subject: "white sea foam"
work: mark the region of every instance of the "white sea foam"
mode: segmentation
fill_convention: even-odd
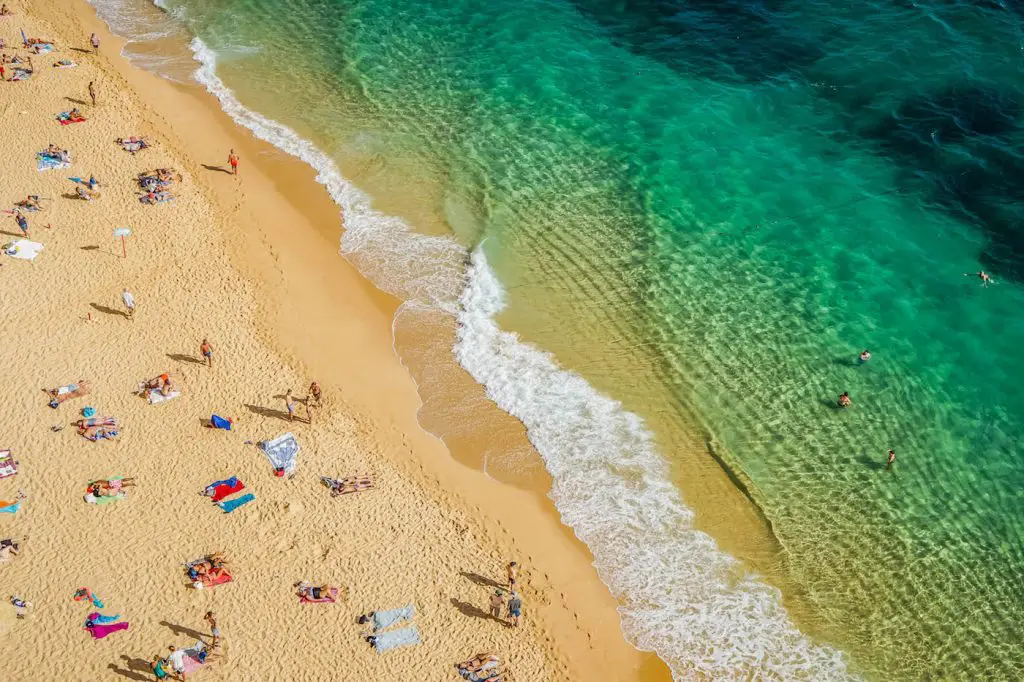
[[[693,512],[683,504],[679,491],[669,481],[667,469],[641,419],[591,387],[580,375],[560,368],[552,356],[518,340],[517,335],[501,330],[494,318],[505,307],[504,292],[480,248],[473,255],[460,310],[456,357],[497,405],[525,423],[530,440],[542,456],[553,479],[551,495],[563,519],[591,549],[601,578],[622,601],[620,612],[624,629],[639,648],[655,651],[670,664],[676,679],[776,679],[837,680],[850,678],[841,652],[813,643],[794,626],[783,607],[779,592],[749,573],[737,575],[740,565],[693,525]]]
[[[598,393],[581,376],[560,368],[552,357],[499,328],[494,318],[505,306],[503,289],[480,249],[470,257],[454,240],[417,234],[402,220],[373,210],[369,197],[345,180],[333,159],[288,127],[245,107],[216,74],[217,54],[197,37],[190,46],[198,66],[193,77],[218,99],[223,110],[258,137],[309,164],[340,207],[346,224],[340,250],[380,287],[413,305],[443,310],[457,317],[459,327],[455,356],[500,407],[522,421],[553,479],[552,497],[563,519],[591,549],[600,576],[621,601],[620,613],[625,634],[641,649],[654,651],[671,666],[675,679],[751,680],[762,679],[840,680],[852,678],[841,652],[812,642],[789,620],[778,591],[751,575],[693,526],[693,514],[669,480],[667,469],[641,419],[612,399]]]

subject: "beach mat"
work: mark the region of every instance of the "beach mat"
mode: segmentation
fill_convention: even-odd
[[[239,508],[255,500],[255,495],[251,493],[247,493],[240,497],[219,502],[216,504],[226,513],[230,513]]]
[[[5,255],[18,259],[31,261],[40,254],[44,247],[42,244],[25,239],[18,239],[4,245],[3,251]]]
[[[19,511],[21,504],[21,500],[12,502],[4,501],[0,501],[0,513],[6,513],[15,514]]]
[[[232,495],[239,492],[245,488],[245,484],[234,476],[229,479],[216,482],[210,485],[204,490],[204,494],[210,497],[213,502],[219,502]]]
[[[374,641],[373,645],[376,650],[381,653],[402,647],[416,645],[420,643],[420,636],[415,624],[407,627],[376,635]]]
[[[94,639],[101,639],[115,632],[122,630],[127,630],[129,627],[129,623],[125,622],[119,622],[121,623],[105,624],[96,624],[91,628],[87,628]]]
[[[382,611],[376,611],[373,616],[374,630],[376,632],[384,629],[396,623],[412,619],[415,614],[415,608],[412,603],[403,607]]]
[[[16,475],[18,471],[18,464],[14,459],[10,451],[11,450],[0,450],[0,479],[10,477]]]
[[[288,432],[272,440],[259,442],[259,447],[264,453],[275,469],[283,469],[286,475],[292,475],[297,467],[297,457],[300,447],[294,434]]]
[[[128,495],[125,493],[119,493],[113,496],[97,496],[91,493],[87,493],[84,497],[84,501],[90,504],[99,505],[106,505],[124,499]]]
[[[48,156],[37,156],[37,171],[42,171],[66,168],[70,166],[70,161],[63,161],[57,158]]]

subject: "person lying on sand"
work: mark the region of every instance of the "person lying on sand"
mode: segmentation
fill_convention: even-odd
[[[158,390],[162,396],[167,396],[173,389],[173,383],[168,373],[164,373],[143,383],[143,389],[146,397],[148,398],[151,391]]]
[[[372,479],[367,475],[360,475],[339,479],[333,479],[326,477],[321,478],[322,483],[331,490],[332,496],[335,496],[368,490],[374,487]]]
[[[488,653],[478,653],[466,661],[454,665],[460,670],[464,670],[470,672],[475,672],[481,670],[486,666],[493,667],[493,664],[500,663],[500,659],[495,655]]]
[[[226,560],[221,553],[214,553],[194,562],[191,562],[188,566],[188,575],[191,580],[195,581],[205,576],[210,576],[213,572],[222,571],[228,566]]]
[[[89,490],[95,497],[113,497],[119,495],[124,488],[137,486],[133,477],[126,477],[121,479],[103,479],[92,482],[89,486]]]
[[[94,191],[90,190],[83,186],[77,186],[76,189],[76,194],[79,199],[87,201],[90,201],[95,198],[99,198],[99,193]]]
[[[15,556],[19,555],[19,542],[13,539],[4,539],[0,541],[0,563],[5,563]]]
[[[36,211],[41,209],[40,197],[37,195],[29,195],[22,201],[17,203],[16,206],[27,210]]]
[[[337,588],[331,586],[326,584],[318,586],[309,585],[305,583],[297,583],[296,596],[310,600],[317,601],[324,599],[334,599],[333,595],[337,593]]]

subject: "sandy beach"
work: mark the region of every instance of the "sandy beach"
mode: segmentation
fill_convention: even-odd
[[[5,592],[0,614],[0,680],[152,679],[151,658],[211,637],[202,615],[214,610],[224,640],[195,675],[207,679],[460,679],[453,665],[483,651],[500,656],[510,681],[666,679],[670,676],[658,658],[637,651],[622,638],[615,601],[599,580],[584,547],[562,526],[542,494],[503,485],[458,462],[417,423],[417,387],[393,351],[391,320],[398,303],[374,289],[338,254],[339,212],[307,167],[235,126],[198,87],[171,84],[120,58],[120,46],[83,1],[9,2],[14,16],[0,18],[7,53],[21,53],[21,34],[53,40],[55,52],[32,56],[34,71],[29,80],[0,83],[0,208],[10,210],[28,195],[42,196],[42,211],[26,213],[30,239],[45,247],[31,262],[0,254],[0,347],[1,443],[19,462],[18,475],[0,480],[0,501],[26,494],[17,514],[0,514],[0,537],[19,540],[20,554],[0,566]],[[379,654],[363,640],[359,614],[413,604],[420,643]],[[509,560],[518,561],[525,622],[518,629],[487,614],[487,603]],[[190,587],[182,565],[213,551],[226,555],[234,582],[199,591]],[[78,588],[89,587],[130,628],[95,641],[82,626],[92,608],[72,596]],[[254,443],[292,432],[301,446],[295,476],[281,478]],[[200,494],[206,485],[232,476],[240,478],[255,500],[227,515]],[[145,206],[135,176],[161,167],[180,173],[173,200]],[[118,421],[118,438],[91,443],[73,425],[87,405]],[[114,504],[92,505],[82,500],[87,482],[132,476],[138,484]],[[167,372],[181,397],[153,406],[136,393],[140,382]],[[319,478],[365,474],[376,484],[370,491],[332,497]],[[337,604],[301,604],[292,585],[300,581],[339,586]],[[51,408],[42,390],[87,379],[91,393]],[[51,143],[70,152],[70,167],[38,172],[35,157]],[[98,198],[82,201],[69,177],[98,178]],[[323,404],[306,424],[307,387],[315,379],[323,389]],[[0,242],[23,237],[13,214],[3,213]],[[114,142],[142,135],[152,146],[132,155]],[[203,428],[212,413],[234,419],[232,431]],[[56,116],[77,106],[86,121],[62,126]],[[289,422],[284,396],[289,389],[296,395],[298,420]],[[226,170],[229,148],[241,155],[239,177]],[[213,347],[213,367],[205,366],[199,350],[204,337]],[[127,287],[138,308],[127,317],[121,294]],[[32,603],[19,620],[9,594]],[[95,31],[102,46],[93,54],[87,38]],[[93,107],[86,86],[93,81],[99,98]],[[124,247],[113,231],[130,228]],[[74,60],[75,68],[54,68],[60,59]]]

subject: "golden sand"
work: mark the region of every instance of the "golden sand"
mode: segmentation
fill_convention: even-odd
[[[33,193],[48,198],[43,212],[29,215],[30,237],[46,247],[32,263],[0,255],[0,448],[11,448],[20,462],[19,475],[0,481],[0,499],[11,500],[20,488],[28,496],[17,516],[0,515],[0,536],[23,540],[21,555],[0,567],[0,680],[149,679],[151,657],[209,636],[202,614],[215,611],[224,643],[197,676],[212,680],[377,679],[458,680],[453,664],[481,651],[496,653],[515,681],[669,679],[663,663],[630,647],[621,636],[615,601],[598,579],[585,550],[554,518],[549,502],[534,493],[506,486],[458,462],[416,423],[416,386],[393,352],[391,319],[397,303],[374,290],[337,254],[338,212],[307,167],[238,129],[197,87],[177,86],[134,68],[118,55],[121,45],[78,0],[8,2],[17,17],[0,19],[0,37],[20,45],[20,32],[54,39],[58,53],[33,57],[36,74],[27,82],[0,83],[0,209]],[[379,655],[362,640],[359,613],[414,603],[422,644]],[[484,615],[491,586],[511,557],[521,563],[525,622],[518,630]],[[236,581],[201,592],[188,587],[181,564],[214,550],[227,555]],[[131,628],[94,642],[81,626],[92,609],[71,597],[83,585],[93,589]],[[137,201],[136,173],[171,166],[184,176],[173,202],[148,207]],[[302,445],[296,476],[280,479],[253,444],[291,430]],[[233,475],[240,477],[257,500],[227,516],[198,494],[207,483]],[[72,423],[86,404],[121,422],[119,440],[93,443],[77,435]],[[139,482],[125,500],[99,507],[82,501],[88,480],[130,475]],[[287,422],[282,396],[289,388],[302,400],[313,377],[322,385],[326,401],[310,423]],[[182,397],[156,406],[133,394],[139,381],[167,371],[179,382]],[[344,597],[335,605],[301,605],[291,587],[300,579],[339,585]],[[317,479],[366,473],[375,478],[375,490],[332,499]],[[40,389],[89,379],[93,394],[50,410]],[[70,169],[37,172],[33,155],[51,142],[72,152]],[[102,182],[100,199],[88,202],[66,197],[75,187],[66,178],[93,174]],[[131,156],[113,142],[128,135],[145,135],[154,147]],[[205,167],[223,166],[232,146],[242,157],[240,178]],[[234,417],[233,432],[202,428],[211,413]],[[54,116],[76,105],[88,122],[61,127]],[[134,320],[124,317],[119,293],[127,286],[138,303]],[[32,602],[26,619],[15,619],[9,593]],[[212,369],[197,361],[203,337],[215,348]],[[20,236],[12,215],[2,214],[3,242]],[[83,50],[94,30],[103,39],[99,56]],[[129,226],[126,259],[112,231]],[[97,83],[98,106],[88,103],[87,82]],[[77,69],[51,68],[63,56],[78,62]]]

